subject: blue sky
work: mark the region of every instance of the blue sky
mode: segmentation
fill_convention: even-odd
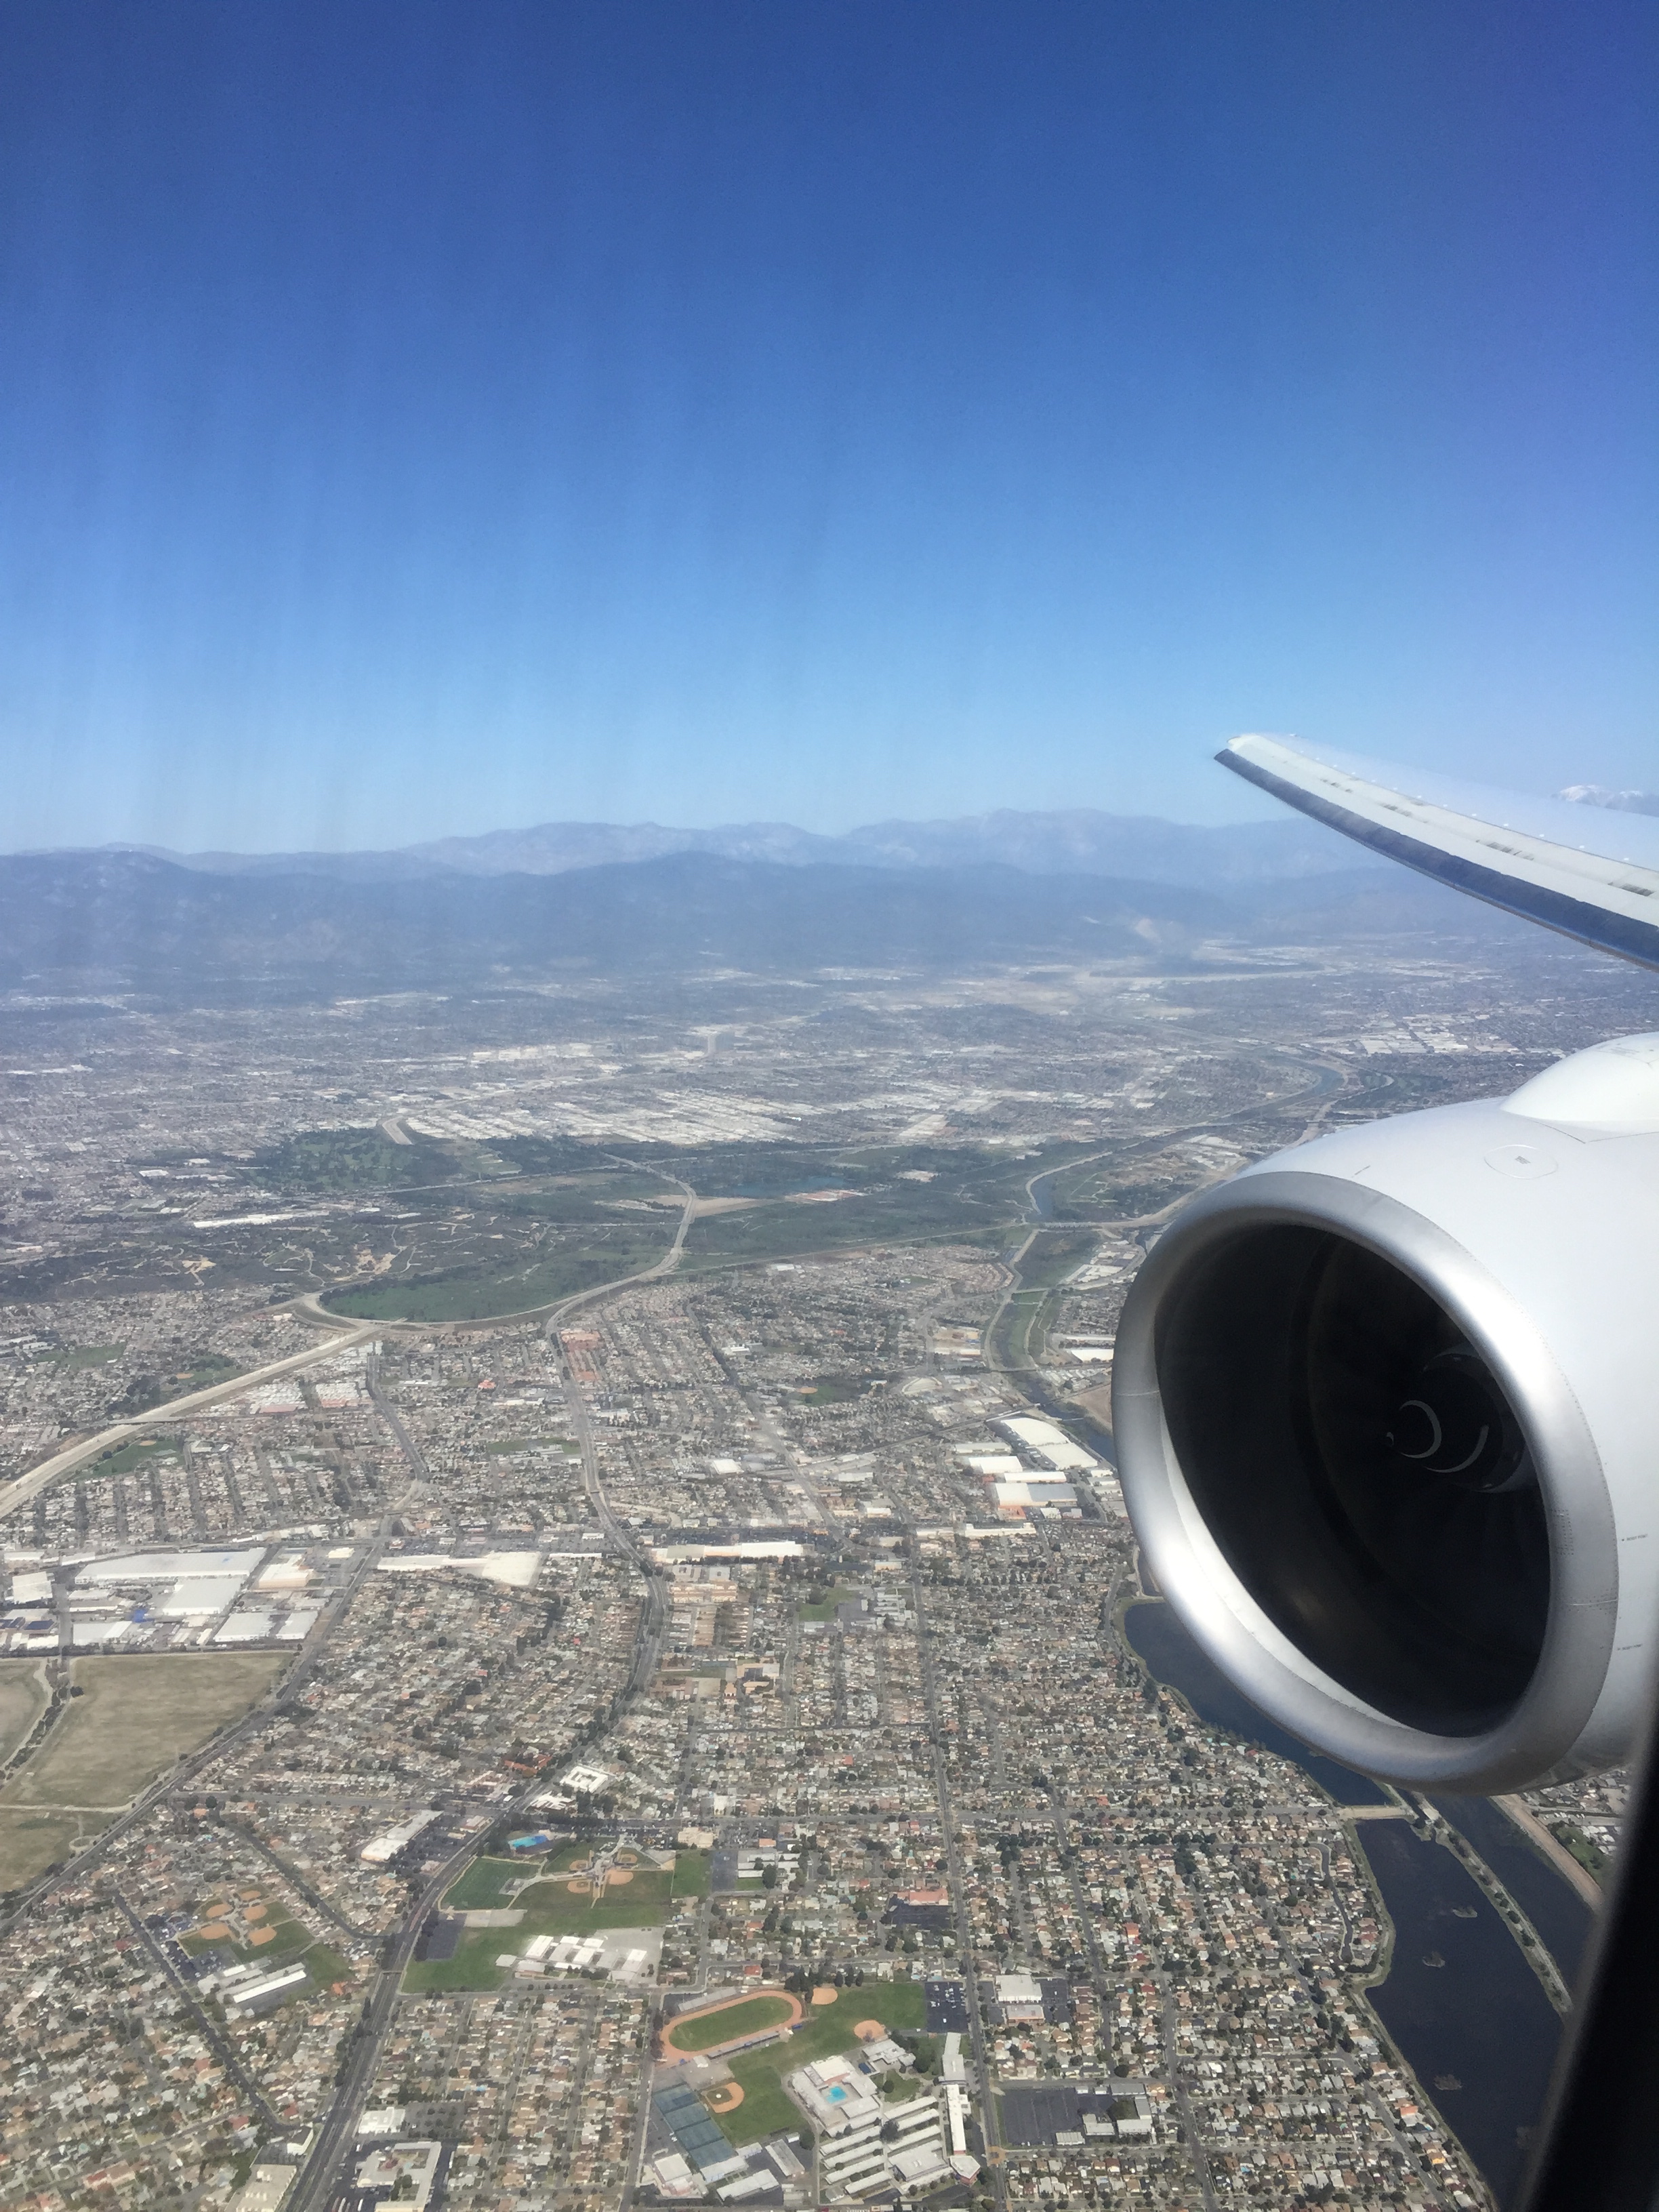
[[[545,819],[790,820],[830,830],[880,817],[1072,805],[1227,819],[1269,805],[1207,763],[1237,729],[1274,729],[1544,790],[1571,779],[1656,785],[1656,15],[1650,7],[1438,0],[1038,4],[729,4],[224,6],[46,0],[9,8],[0,119],[0,721],[8,763],[3,846],[143,839],[185,848],[378,845]]]

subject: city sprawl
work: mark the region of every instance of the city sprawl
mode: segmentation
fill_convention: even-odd
[[[1555,1054],[1644,1021],[1637,980],[1564,950],[1385,941],[966,975],[714,975],[249,1007],[14,999],[4,1019],[0,1526],[0,2206],[469,2207],[496,2212],[616,2212],[636,2201],[1041,2206],[1491,2206],[1490,2179],[1458,2134],[1460,2080],[1420,2072],[1373,2002],[1396,1962],[1378,1838],[1430,1856],[1501,1936],[1525,2002],[1564,2014],[1571,1981],[1518,1877],[1449,1809],[1376,1785],[1346,1798],[1182,1680],[1168,1610],[1143,1578],[1112,1463],[1109,1388],[1116,1316],[1146,1245],[1185,1195],[1334,1121],[1508,1091]],[[1618,1776],[1541,1792],[1512,1809],[1516,1850],[1593,1895],[1624,1802]]]

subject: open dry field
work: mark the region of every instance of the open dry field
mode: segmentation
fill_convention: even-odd
[[[0,1662],[0,1761],[7,1758],[24,1741],[50,1699],[44,1662],[37,1659],[25,1658]]]
[[[73,1662],[72,1680],[83,1694],[74,1698],[35,1753],[0,1792],[0,1893],[17,1887],[93,1836],[178,1757],[196,1748],[252,1705],[288,1662],[283,1654],[202,1653],[127,1657],[94,1656]]]

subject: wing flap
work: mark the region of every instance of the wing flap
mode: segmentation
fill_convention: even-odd
[[[1607,952],[1659,969],[1659,819],[1556,800],[1536,799],[1379,763],[1280,738],[1251,735],[1237,738],[1217,757],[1222,764],[1273,795],[1367,847],[1464,892]]]

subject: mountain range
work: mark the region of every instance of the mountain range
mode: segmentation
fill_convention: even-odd
[[[720,860],[794,867],[836,866],[899,870],[1007,867],[1031,872],[1119,878],[1203,889],[1313,876],[1365,863],[1335,833],[1295,816],[1212,828],[1091,810],[1042,812],[1004,810],[975,817],[878,823],[833,836],[765,822],[689,830],[648,823],[557,823],[433,841],[390,850],[245,854],[225,852],[185,854],[153,847],[129,848],[198,872],[244,876],[323,876],[359,882],[408,880],[440,876],[551,875],[696,854]]]
[[[1368,866],[1212,888],[1016,868],[788,864],[691,852],[548,874],[436,872],[364,879],[325,874],[210,872],[131,851],[0,857],[0,988],[24,1003],[125,993],[165,1003],[308,1001],[394,991],[471,991],[564,979],[617,981],[730,970],[793,976],[837,969],[956,972],[1018,963],[1185,962],[1208,940],[1307,945],[1405,929],[1470,933],[1506,925],[1453,893],[1401,871]]]

